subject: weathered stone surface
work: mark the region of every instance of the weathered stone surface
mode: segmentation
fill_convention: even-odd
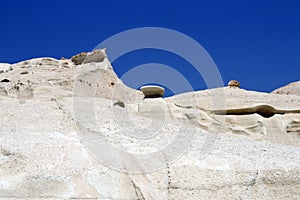
[[[194,124],[209,132],[214,132],[232,134],[239,137],[251,138],[258,141],[267,141],[282,144],[300,146],[298,133],[300,133],[296,128],[294,132],[288,132],[287,126],[293,121],[300,122],[299,116],[300,100],[299,96],[291,95],[270,94],[251,91],[247,91],[242,89],[237,90],[233,88],[217,88],[215,89],[192,92],[178,95],[165,99],[169,104],[172,103],[183,108],[184,111],[191,110],[195,110],[193,115],[182,113],[195,121]],[[223,99],[226,102],[219,102]]]
[[[163,97],[165,91],[164,88],[160,87],[161,86],[151,85],[145,85],[147,86],[143,86],[140,88],[143,93],[145,96],[145,98],[150,98]]]
[[[240,82],[236,80],[232,80],[228,82],[228,86],[234,88],[240,88]]]
[[[300,95],[300,81],[296,81],[298,82],[294,82],[282,87],[277,89],[272,92],[272,93],[277,94],[295,95]]]
[[[12,68],[10,64],[4,63],[0,63],[0,73],[5,73],[12,70]]]
[[[98,62],[102,62],[106,57],[107,59],[106,50],[107,49],[97,49],[92,52],[83,52],[74,56],[71,58],[72,62],[76,65],[79,65],[85,63]]]
[[[122,82],[113,71],[109,62],[106,58],[101,62],[88,63],[80,65],[76,65],[70,60],[58,60],[51,58],[39,58],[17,63],[12,65],[13,70],[0,74],[0,88],[6,91],[5,93],[1,92],[2,95],[8,96],[14,98],[23,97],[26,99],[35,97],[41,99],[45,99],[58,98],[64,96],[73,96],[75,89],[75,93],[83,93],[90,96],[99,96],[126,102],[130,99],[142,99],[143,95],[141,91],[133,90],[123,84]],[[26,69],[27,74],[23,74]]]
[[[82,52],[78,54],[73,56],[71,59],[74,64],[77,65],[82,64],[87,55],[87,52]]]
[[[88,198],[111,199],[136,199],[144,197],[146,199],[206,199],[230,199],[238,197],[242,199],[252,199],[267,198],[280,199],[284,197],[288,199],[297,199],[299,195],[299,147],[282,146],[273,144],[254,142],[250,140],[223,135],[213,136],[209,133],[202,133],[195,136],[192,145],[184,156],[162,169],[141,175],[128,174],[106,167],[96,160],[82,145],[75,129],[73,120],[67,113],[72,113],[72,97],[66,97],[56,102],[33,100],[28,100],[25,104],[21,104],[16,100],[2,97],[0,102],[1,106],[0,137],[1,150],[0,159],[0,194],[1,198],[7,197],[24,198]],[[121,115],[127,112],[124,108],[110,107],[110,99],[100,99],[94,104],[101,105],[96,111],[99,115],[99,124],[106,124],[100,129],[103,133],[107,134],[123,145],[127,144],[131,137],[115,129],[114,116],[109,114],[113,108],[116,115]],[[157,148],[168,142],[178,130],[174,129],[161,129],[159,133],[160,137],[153,139],[159,144]],[[207,137],[213,139],[209,151],[205,153],[203,146]],[[149,119],[131,115],[134,121],[142,120],[143,125]],[[127,146],[131,151],[136,152],[141,150],[133,146]],[[146,152],[145,144],[141,143]],[[103,114],[108,117],[103,119]],[[129,130],[133,128],[128,125]],[[45,119],[40,116],[47,116]]]
[[[143,100],[143,94],[124,85],[114,72],[109,62],[106,58],[101,62],[84,63],[76,66],[71,60],[58,60],[50,58],[38,58],[11,65],[13,70],[0,74],[0,80],[6,79],[10,82],[0,82],[0,199],[50,199],[122,199],[126,200],[141,199],[149,200],[156,199],[186,200],[212,199],[300,199],[300,141],[299,136],[300,113],[277,113],[267,118],[262,112],[297,110],[300,106],[300,97],[296,95],[269,94],[227,87],[187,93],[167,98],[147,98]],[[138,155],[152,155],[153,152],[162,152],[164,162],[155,170],[137,174],[130,173],[130,169],[142,165],[136,159]],[[125,165],[121,172],[109,164],[122,163],[126,157],[123,153],[117,155],[106,148],[108,144],[131,154],[130,166]],[[107,155],[108,161],[94,153],[100,150]],[[125,107],[113,106],[117,100],[124,102]],[[178,147],[167,149],[175,141],[179,141]],[[169,158],[179,151],[180,155],[174,159]],[[191,141],[186,145],[187,136],[193,136]],[[262,110],[257,109],[257,105],[264,105]],[[156,163],[154,158],[148,165]],[[78,104],[78,99],[82,99],[82,104]],[[228,115],[221,115],[228,111]]]
[[[139,104],[138,111],[142,113],[143,113],[157,117],[161,118],[165,118],[170,116],[170,110],[169,110],[167,102],[162,98],[146,98]]]

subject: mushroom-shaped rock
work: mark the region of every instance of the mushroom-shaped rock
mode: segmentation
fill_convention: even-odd
[[[158,86],[154,85],[146,85],[148,86],[143,86],[140,88],[143,93],[145,96],[145,98],[152,98],[163,97],[165,91],[163,87]]]
[[[240,82],[236,80],[232,80],[228,82],[228,86],[234,88],[240,88]]]
[[[147,114],[155,118],[163,118],[168,117],[170,113],[167,102],[162,98],[146,98],[140,103],[138,107],[138,111],[147,115]]]

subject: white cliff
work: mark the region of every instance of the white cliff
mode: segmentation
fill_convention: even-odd
[[[47,199],[116,199],[120,200],[147,199],[179,199],[195,200],[202,199],[300,199],[300,96],[294,95],[260,93],[232,87],[219,88],[182,94],[167,98],[148,98],[143,100],[143,94],[124,85],[114,72],[103,50],[100,56],[85,58],[94,54],[86,53],[84,61],[78,56],[72,59],[57,60],[52,58],[38,58],[14,64],[0,64],[0,199]]]

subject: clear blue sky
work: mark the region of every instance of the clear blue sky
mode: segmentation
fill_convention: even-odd
[[[280,1],[274,0],[228,1],[201,1],[153,0],[149,1],[135,0],[120,1],[110,0],[102,1],[98,0],[90,1],[63,1],[53,0],[49,1],[35,0],[8,0],[0,2],[1,35],[0,40],[0,62],[14,63],[22,60],[44,56],[57,58],[68,57],[80,52],[90,50],[103,40],[117,33],[133,28],[150,26],[161,27],[177,30],[191,37],[197,41],[205,48],[217,65],[225,83],[232,79],[236,79],[240,81],[243,88],[253,90],[269,92],[281,86],[300,79],[300,1],[294,0]],[[113,63],[116,72],[120,76],[133,66],[150,62],[158,62],[179,68],[182,73],[189,77],[189,65],[179,58],[166,52],[149,50],[129,53]],[[197,90],[206,88],[201,79],[190,75],[191,85]]]

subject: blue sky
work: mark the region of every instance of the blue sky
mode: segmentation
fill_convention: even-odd
[[[0,2],[0,18],[1,22],[0,43],[0,62],[6,62],[13,63],[27,59],[44,56],[57,58],[68,57],[83,51],[88,51],[110,36],[129,29],[141,27],[162,27],[176,30],[189,36],[201,44],[210,55],[218,67],[225,83],[232,79],[240,80],[242,88],[253,90],[269,92],[281,86],[300,79],[300,1],[293,0],[285,1],[270,0],[234,1],[230,0],[226,1],[198,1],[157,0],[145,1],[139,0],[117,1],[113,0],[105,1],[96,0],[92,1],[62,1],[54,0],[50,1],[32,0],[21,1],[13,0]],[[132,67],[143,63],[156,62],[169,65],[177,69],[189,79],[193,88],[197,90],[206,88],[201,77],[195,76],[191,66],[183,60],[167,52],[156,50],[147,50],[128,53],[112,64],[119,77]]]

